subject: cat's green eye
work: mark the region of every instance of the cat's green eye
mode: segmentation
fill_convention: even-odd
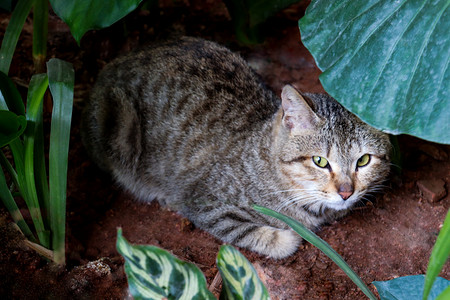
[[[371,157],[369,154],[365,154],[359,158],[357,162],[357,166],[360,167],[366,166],[370,161]]]
[[[318,166],[322,168],[324,168],[328,166],[328,160],[323,157],[317,156],[313,156],[312,158],[314,163]]]

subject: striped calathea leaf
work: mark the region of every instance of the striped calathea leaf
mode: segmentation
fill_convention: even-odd
[[[194,264],[182,261],[176,258],[166,251],[154,246],[134,245],[129,244],[126,239],[122,236],[122,232],[119,228],[116,247],[118,251],[125,259],[125,272],[127,276],[130,291],[134,299],[180,299],[184,300],[199,299],[216,299],[211,292],[208,291],[205,278],[202,273]]]
[[[256,299],[261,300],[266,299],[270,299],[270,297],[267,290],[259,278],[254,268],[248,260],[237,250],[233,247],[228,245],[223,245],[220,250],[217,259],[217,265],[223,280],[223,284],[222,293],[220,299]]]

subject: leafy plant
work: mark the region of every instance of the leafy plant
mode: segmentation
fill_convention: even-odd
[[[13,165],[6,157],[2,149],[0,153],[0,197],[12,217],[29,241],[37,242],[45,248],[53,251],[42,250],[40,246],[32,246],[42,254],[63,265],[65,261],[65,224],[68,151],[73,99],[74,71],[70,64],[57,59],[50,59],[45,70],[48,12],[48,2],[44,0],[18,0],[13,11],[0,48],[0,147],[8,147],[12,155]],[[86,30],[109,26],[135,8],[143,0],[125,1],[74,1],[69,4],[62,0],[51,0],[50,2],[56,13],[67,22],[78,43]],[[33,8],[33,57],[35,69],[38,73],[32,77],[29,85],[26,110],[19,92],[12,81],[7,76],[21,30],[32,8]],[[43,100],[48,86],[53,97],[53,106],[49,144],[48,182],[44,148],[43,113]],[[14,199],[15,195],[23,198],[30,213],[34,228],[34,233],[27,225]],[[1,7],[11,9],[11,1],[6,1]],[[9,173],[11,186],[9,186],[3,169]]]
[[[312,0],[306,11],[306,15],[298,22],[303,43],[312,54],[318,66],[323,72],[320,76],[320,81],[327,92],[364,121],[379,129],[395,134],[405,133],[440,143],[450,143],[450,84],[449,54],[450,44],[447,31],[450,27],[449,0],[425,1],[406,0],[396,1],[384,1],[378,0],[358,1],[346,0],[340,1]]]
[[[214,295],[207,289],[205,278],[199,269],[193,264],[179,260],[166,251],[154,246],[130,245],[122,235],[121,229],[119,229],[117,239],[117,250],[125,259],[125,269],[131,294],[136,299],[215,299]],[[243,255],[233,247],[225,245],[221,247],[217,259],[217,265],[223,280],[223,286],[221,298],[226,299],[269,299],[268,292],[258,277],[253,267]]]

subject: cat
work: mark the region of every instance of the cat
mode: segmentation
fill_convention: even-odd
[[[280,99],[270,90],[240,56],[215,43],[197,38],[184,37],[177,40],[145,47],[115,60],[104,68],[94,86],[82,117],[82,137],[86,148],[95,162],[103,169],[109,172],[119,184],[143,201],[157,200],[163,205],[180,213],[192,221],[194,225],[207,231],[223,241],[277,259],[289,256],[295,252],[302,239],[281,221],[261,214],[252,209],[253,204],[267,207],[297,219],[311,229],[342,216],[370,192],[378,191],[389,172],[390,143],[387,135],[365,124],[326,94],[301,93],[289,84],[284,87]]]

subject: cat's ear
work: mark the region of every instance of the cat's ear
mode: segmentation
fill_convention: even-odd
[[[282,120],[284,127],[288,129],[292,135],[298,135],[305,134],[315,129],[323,124],[323,120],[314,112],[309,103],[295,88],[290,85],[287,85],[283,88],[281,96],[282,100],[283,118]]]

